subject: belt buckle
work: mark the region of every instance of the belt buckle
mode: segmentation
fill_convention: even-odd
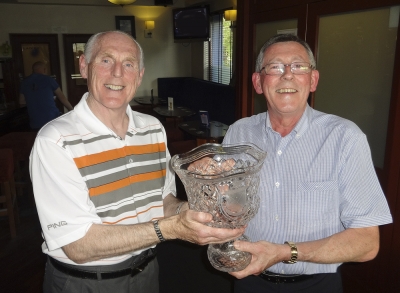
[[[150,256],[146,256],[141,260],[139,262],[141,261],[142,263],[139,265],[135,267],[135,263],[134,262],[131,269],[131,273],[130,276],[132,277],[139,273],[143,271],[149,263],[155,256],[155,254],[151,254]]]
[[[143,265],[141,265],[137,267],[131,268],[131,272],[130,276],[133,277],[137,274],[143,271],[147,264],[145,265],[141,264]]]

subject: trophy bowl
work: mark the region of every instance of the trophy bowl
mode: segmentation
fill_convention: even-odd
[[[259,173],[266,157],[266,153],[253,144],[249,143],[230,145],[207,143],[195,148],[187,153],[174,155],[171,160],[171,166],[182,181],[188,197],[189,208],[196,211],[205,212],[212,214],[212,221],[207,225],[219,228],[237,228],[246,225],[258,211],[260,200],[257,192],[259,184]],[[236,239],[222,244],[210,244],[208,248],[208,257],[213,267],[221,271],[230,272],[242,270],[251,262],[251,253],[236,250],[233,245],[234,240],[249,240],[247,236],[243,235]]]

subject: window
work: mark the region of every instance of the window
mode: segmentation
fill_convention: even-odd
[[[208,42],[204,42],[204,79],[207,80],[224,84],[229,84],[232,76],[232,55],[233,37],[231,27],[230,29],[231,22],[223,19],[223,13],[210,16],[210,39]]]

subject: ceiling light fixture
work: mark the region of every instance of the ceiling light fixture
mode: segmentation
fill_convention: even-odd
[[[137,1],[135,0],[107,0],[111,3],[122,6],[131,4]]]

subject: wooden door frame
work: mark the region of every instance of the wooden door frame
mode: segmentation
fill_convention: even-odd
[[[237,92],[236,101],[236,118],[239,119],[253,115],[254,103],[254,97],[255,93],[253,88],[251,75],[254,71],[256,58],[259,52],[257,52],[255,34],[257,24],[265,22],[269,22],[290,19],[298,19],[298,35],[303,38],[306,36],[306,25],[307,5],[303,4],[297,5],[292,7],[280,8],[273,10],[263,11],[258,10],[253,12],[254,7],[249,6],[249,1],[238,0],[238,25],[236,47],[236,52],[244,52],[237,59],[237,67],[238,79],[236,91]],[[262,1],[260,4],[264,4]]]
[[[77,97],[73,96],[74,93],[72,85],[73,80],[71,80],[71,77],[72,73],[70,65],[75,63],[74,62],[74,56],[68,53],[72,52],[68,46],[69,42],[69,39],[73,38],[77,38],[77,42],[82,42],[79,40],[86,39],[85,43],[92,35],[93,34],[63,34],[63,42],[64,54],[65,62],[66,78],[68,94],[69,99],[73,107],[77,104],[76,101],[80,101],[81,97]],[[86,90],[87,92],[87,87]]]
[[[400,66],[400,28],[398,28],[395,55],[395,62],[393,70],[391,98],[388,116],[388,122],[384,164],[383,168],[375,168],[382,187],[384,191],[394,219],[400,217],[400,209],[398,201],[399,196],[400,162]],[[380,236],[381,248],[378,257],[372,261],[361,266],[360,265],[346,266],[344,268],[345,273],[360,276],[371,276],[365,278],[359,284],[361,290],[375,288],[383,291],[380,292],[399,292],[400,288],[400,283],[383,281],[391,278],[388,275],[393,274],[393,280],[397,280],[400,270],[395,259],[400,262],[400,257],[396,252],[400,244],[400,239],[393,236],[400,232],[400,225],[396,222],[393,224],[380,227]],[[313,3],[309,5],[307,26],[309,31],[307,41],[314,52],[318,52],[318,42],[319,22],[320,16],[357,11],[366,11],[372,9],[379,9],[400,4],[400,0],[382,0],[379,2],[356,0],[340,3],[336,0],[328,0],[321,2]],[[385,267],[385,269],[380,269],[376,270],[376,267]],[[397,286],[395,290],[393,286]]]

